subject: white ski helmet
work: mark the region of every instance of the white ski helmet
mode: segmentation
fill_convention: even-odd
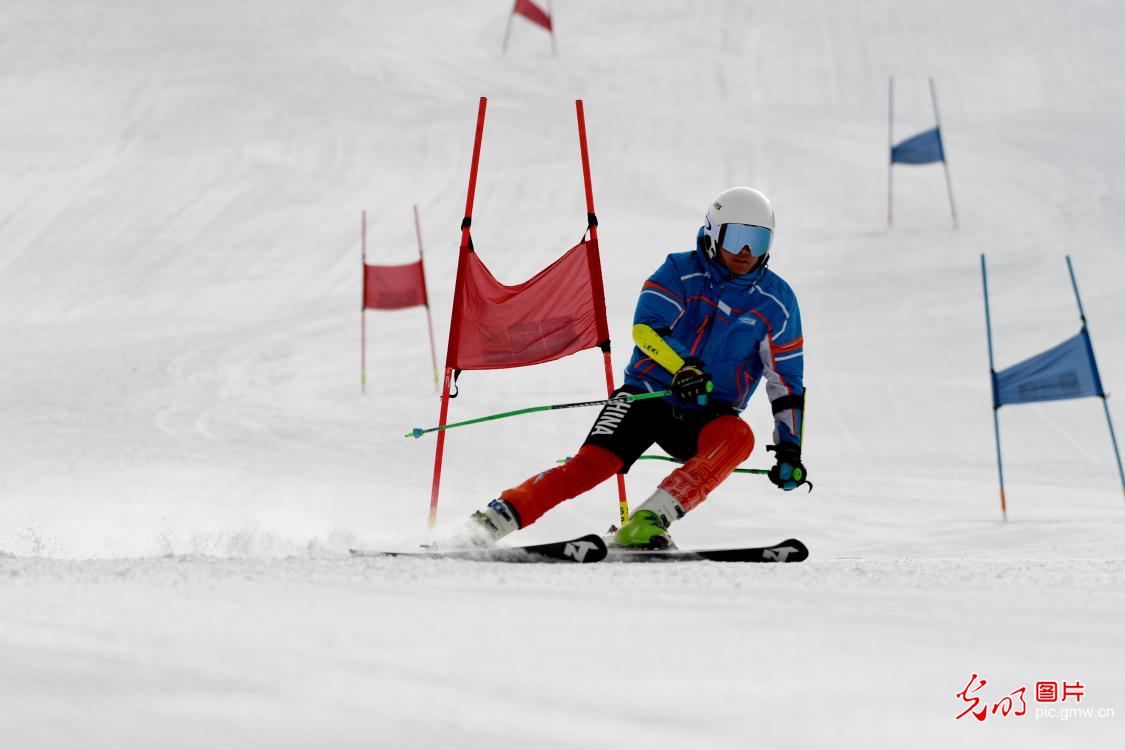
[[[723,247],[729,252],[737,254],[747,247],[756,258],[766,255],[770,250],[775,223],[774,213],[769,199],[760,192],[748,187],[732,187],[720,193],[714,200],[706,215],[703,244],[706,254],[713,259],[718,256],[718,248]]]

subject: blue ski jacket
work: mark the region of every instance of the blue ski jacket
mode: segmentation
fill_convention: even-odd
[[[702,361],[714,382],[710,398],[728,403],[738,412],[744,410],[762,378],[766,379],[766,392],[774,408],[774,443],[788,442],[800,446],[804,405],[802,326],[795,294],[787,283],[767,268],[761,267],[743,276],[735,276],[704,253],[701,229],[695,251],[672,253],[642,287],[633,323],[650,325],[682,358],[694,357]],[[673,375],[637,347],[625,371],[625,384],[651,391],[669,389]]]

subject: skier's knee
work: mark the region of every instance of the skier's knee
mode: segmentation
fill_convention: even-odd
[[[736,465],[747,459],[751,453],[755,444],[755,439],[751,428],[745,421],[735,415],[726,415],[713,420],[704,427],[700,434],[698,448],[700,453],[709,452],[720,445],[727,449]]]

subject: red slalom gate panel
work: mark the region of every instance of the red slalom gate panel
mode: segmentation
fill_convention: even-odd
[[[410,264],[389,266],[377,265],[364,265],[364,309],[375,309],[390,310],[427,305],[422,260]]]

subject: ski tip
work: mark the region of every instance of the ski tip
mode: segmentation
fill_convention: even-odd
[[[790,562],[800,562],[808,559],[809,555],[809,550],[806,545],[799,540],[791,538],[784,541],[775,546],[774,549],[789,549],[788,555],[783,561]]]

